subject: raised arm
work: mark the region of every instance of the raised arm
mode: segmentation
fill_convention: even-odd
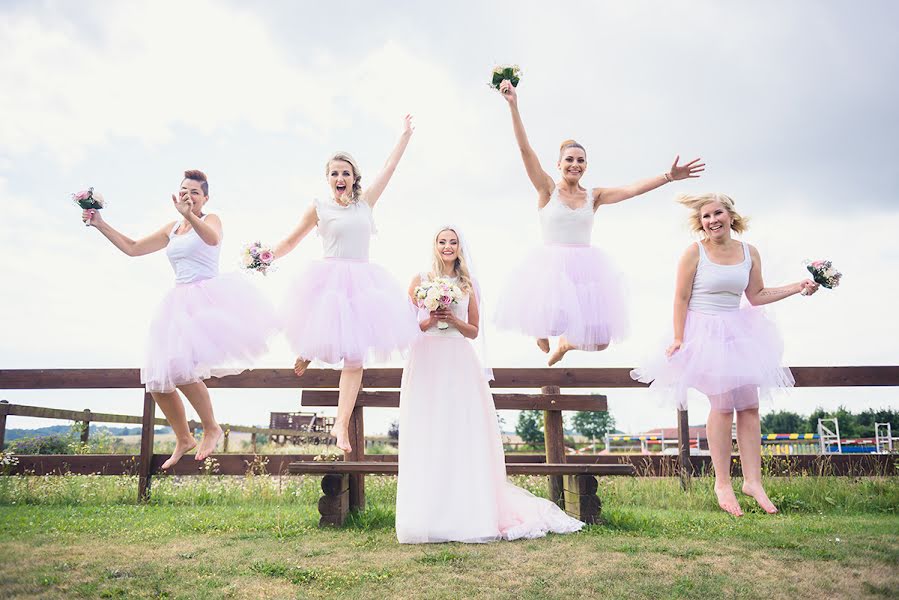
[[[795,283],[780,287],[768,288],[764,286],[760,256],[755,246],[749,245],[752,262],[749,281],[745,293],[747,300],[754,306],[769,304],[783,299],[798,293],[803,293],[810,295],[816,292],[819,286],[813,280],[805,279]]]
[[[508,79],[500,83],[500,91],[503,97],[509,103],[515,137],[529,178],[532,184],[538,192],[539,198],[538,203],[541,208],[547,203],[555,185],[551,176],[542,169],[537,156],[530,144],[518,108],[517,91]]]
[[[701,159],[697,158],[684,165],[678,165],[680,158],[678,154],[668,172],[635,182],[625,186],[605,188],[595,188],[593,192],[594,208],[604,204],[611,204],[626,200],[653,190],[667,183],[688,178],[698,178],[704,169],[705,163],[699,163]]]
[[[376,204],[391,178],[403,155],[408,144],[414,129],[411,115],[407,114],[404,118],[403,129],[402,133],[394,148],[381,171],[379,172],[371,186],[365,189],[363,193],[363,198],[372,208]]]
[[[217,246],[221,240],[222,234],[222,224],[220,219],[217,215],[209,214],[206,219],[202,219],[193,212],[193,201],[190,194],[196,194],[198,190],[190,190],[182,189],[177,197],[174,193],[172,196],[173,205],[185,220],[190,223],[193,228],[204,243],[211,246]]]
[[[97,210],[83,210],[82,217],[84,222],[97,229],[117,248],[128,256],[140,256],[152,253],[165,248],[169,241],[168,235],[175,223],[171,222],[142,239],[134,240],[118,231],[106,222]]]
[[[692,294],[692,288],[697,268],[699,257],[699,251],[696,244],[691,244],[683,254],[678,265],[675,288],[673,318],[674,338],[672,343],[666,351],[666,356],[670,357],[679,350],[683,343],[685,324],[689,302]]]
[[[273,248],[273,253],[276,259],[284,256],[291,252],[298,244],[318,223],[318,216],[314,205],[310,205],[303,214],[297,227]]]

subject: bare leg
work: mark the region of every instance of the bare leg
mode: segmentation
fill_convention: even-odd
[[[350,452],[352,448],[349,440],[348,425],[361,385],[363,370],[361,366],[346,366],[342,369],[339,384],[338,409],[332,434],[336,437],[336,446],[345,452]]]
[[[176,464],[185,453],[196,447],[197,443],[191,434],[186,419],[183,403],[177,391],[167,392],[168,393],[156,392],[151,393],[156,403],[162,411],[176,436],[176,445],[171,457],[164,462],[161,468],[166,469]]]
[[[706,429],[710,452],[715,472],[715,491],[719,506],[727,512],[735,516],[742,516],[742,512],[733,490],[730,474],[732,447],[732,434],[733,412],[716,411],[713,407],[708,416]]]
[[[204,460],[214,451],[219,440],[224,433],[215,419],[208,390],[204,382],[199,382],[179,386],[179,388],[194,408],[200,418],[203,428],[203,436],[194,460],[200,461]]]
[[[541,351],[545,353],[549,353],[550,347],[549,338],[537,338],[536,341],[538,347]]]
[[[302,376],[305,372],[312,360],[308,360],[298,356],[295,362],[294,371],[297,376]]]
[[[759,411],[757,407],[738,411],[736,420],[737,424],[737,439],[744,480],[741,492],[754,498],[767,514],[776,514],[778,510],[768,497],[763,487],[761,479],[761,458],[760,425]],[[751,393],[757,393],[755,389],[751,389]]]
[[[548,361],[548,366],[552,366],[561,360],[568,351],[581,349],[567,341],[564,337],[560,337],[558,346],[555,352],[553,352]],[[607,349],[609,344],[604,344],[591,349],[590,351],[601,351]]]

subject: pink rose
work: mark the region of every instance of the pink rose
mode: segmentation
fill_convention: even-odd
[[[274,258],[273,252],[268,250],[264,250],[259,254],[259,258],[262,262],[267,264],[272,262]]]
[[[74,194],[74,199],[77,201],[85,200],[89,198],[91,194],[90,190],[84,190],[78,192]]]

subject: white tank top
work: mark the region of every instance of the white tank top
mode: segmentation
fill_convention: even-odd
[[[538,211],[544,244],[581,245],[590,245],[594,216],[592,192],[592,188],[586,188],[586,200],[583,206],[575,209],[570,208],[563,203],[558,196],[558,187],[554,188],[546,205]]]
[[[720,265],[710,261],[701,242],[697,242],[699,249],[699,260],[693,283],[688,309],[692,311],[704,313],[715,313],[739,310],[741,298],[748,284],[752,262],[746,243],[742,242],[744,257],[743,262],[733,265]]]
[[[337,258],[367,261],[369,257],[370,237],[376,231],[371,208],[363,199],[343,207],[330,197],[326,200],[315,199],[314,204],[318,218],[318,231],[322,241],[324,258]]]
[[[166,248],[166,254],[175,273],[175,281],[180,284],[194,282],[214,278],[219,274],[219,258],[221,247],[221,238],[217,245],[212,246],[205,243],[193,228],[183,234],[175,235],[182,222],[177,222],[169,233],[169,242]],[[206,214],[200,220],[205,220]]]

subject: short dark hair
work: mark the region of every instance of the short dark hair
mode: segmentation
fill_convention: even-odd
[[[201,183],[201,188],[205,196],[208,196],[208,191],[209,189],[207,177],[202,171],[198,170],[186,170],[184,173],[184,178]]]

